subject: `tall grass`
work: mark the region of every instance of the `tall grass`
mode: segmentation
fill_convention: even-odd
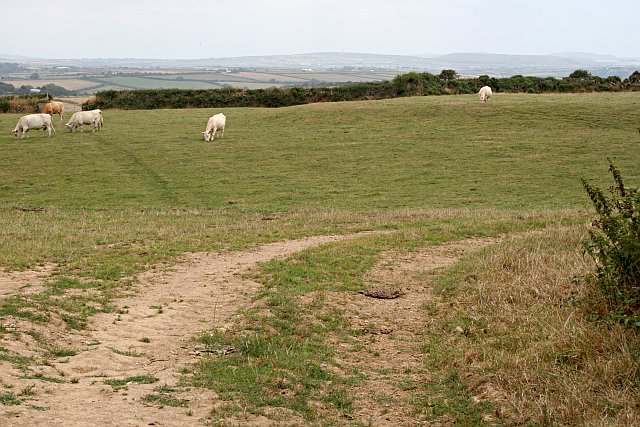
[[[591,322],[581,303],[588,291],[575,279],[589,269],[588,260],[582,254],[580,243],[587,233],[585,226],[550,230],[544,233],[510,241],[495,249],[469,259],[441,277],[436,288],[445,302],[456,302],[457,310],[439,312],[439,321],[428,331],[433,333],[426,348],[428,364],[437,373],[431,387],[445,400],[451,391],[438,386],[438,380],[454,371],[462,378],[476,399],[497,402],[497,415],[508,424],[613,425],[633,425],[639,416],[637,403],[640,396],[638,352],[640,340],[637,334]],[[453,325],[463,325],[465,334],[451,333]]]

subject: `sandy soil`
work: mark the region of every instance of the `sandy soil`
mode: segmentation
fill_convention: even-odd
[[[40,368],[42,375],[63,376],[70,381],[57,383],[20,378],[21,373],[5,362],[0,363],[0,384],[15,391],[30,390],[29,405],[1,406],[0,424],[4,426],[180,426],[203,425],[212,408],[219,404],[215,393],[207,390],[180,388],[173,396],[188,401],[188,407],[160,407],[146,404],[140,399],[161,385],[175,386],[180,378],[180,369],[196,363],[199,358],[199,345],[192,340],[200,331],[231,328],[234,313],[249,305],[260,284],[243,279],[242,275],[262,262],[334,241],[353,238],[358,235],[316,237],[270,244],[246,251],[226,254],[197,253],[186,256],[183,261],[170,269],[160,268],[140,276],[136,295],[117,301],[122,310],[121,314],[101,314],[93,317],[87,331],[75,334],[62,330],[61,325],[49,325],[49,331],[66,347],[82,349],[77,355],[58,359],[52,366]],[[387,254],[366,279],[374,286],[391,286],[402,289],[401,298],[382,300],[360,295],[330,294],[326,303],[346,309],[353,327],[365,332],[359,339],[368,351],[344,352],[343,365],[365,368],[366,380],[353,391],[356,399],[353,421],[378,426],[407,426],[416,424],[415,414],[410,414],[406,405],[393,405],[393,399],[409,399],[409,392],[398,387],[399,381],[424,381],[429,375],[424,371],[421,353],[416,347],[424,327],[424,303],[432,300],[429,284],[415,278],[452,264],[465,254],[499,241],[499,239],[468,239],[407,255]],[[8,275],[0,272],[0,288],[5,296],[25,290],[22,286],[33,278],[41,281],[48,271],[43,271]],[[106,377],[120,379],[138,375],[152,375],[160,380],[153,384],[133,383],[117,391],[103,382]],[[11,342],[13,335],[5,334],[0,346],[24,353],[30,349],[30,344]],[[266,418],[252,417],[238,425],[266,426],[275,424]],[[4,325],[21,327],[15,319],[9,319]],[[380,396],[388,396],[389,404],[379,404]]]
[[[52,271],[56,268],[56,264],[48,264],[29,271],[6,272],[0,268],[0,300],[13,295],[35,293],[40,292],[43,288],[45,282],[50,276]]]

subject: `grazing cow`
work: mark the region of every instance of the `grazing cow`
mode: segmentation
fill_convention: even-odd
[[[60,120],[62,123],[63,119],[64,109],[64,105],[62,102],[52,101],[45,104],[43,109],[43,113],[53,116],[53,114],[59,114],[60,116]]]
[[[73,133],[79,126],[83,133],[83,124],[92,124],[93,128],[92,132],[95,132],[96,129],[101,130],[103,126],[103,120],[102,113],[100,109],[97,109],[89,111],[83,111],[75,112],[71,117],[69,121],[65,126]]]
[[[206,131],[202,133],[204,137],[205,141],[210,141],[215,139],[215,135],[218,130],[220,133],[220,137],[223,138],[226,121],[226,117],[221,112],[209,118],[206,129]]]
[[[30,114],[21,117],[18,122],[13,132],[16,140],[20,138],[22,139],[27,132],[31,129],[42,129],[48,132],[49,138],[51,135],[51,131],[55,130],[52,125],[51,116],[48,114]],[[29,136],[27,134],[27,139]]]
[[[492,95],[492,91],[490,87],[488,86],[484,86],[480,89],[479,93],[479,97],[481,101],[486,103],[486,102]]]

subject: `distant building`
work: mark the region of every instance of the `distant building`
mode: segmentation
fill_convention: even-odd
[[[38,94],[42,91],[39,89],[35,88],[31,88],[30,91],[31,94]]]

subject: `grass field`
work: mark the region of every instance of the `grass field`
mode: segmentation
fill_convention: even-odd
[[[200,138],[208,117],[219,110],[105,111],[105,130],[100,133],[70,134],[54,120],[58,133],[49,140],[34,131],[29,140],[14,142],[10,132],[19,116],[0,115],[2,158],[0,166],[1,203],[30,207],[171,209],[178,208],[232,209],[263,212],[326,208],[354,211],[407,208],[494,208],[516,210],[582,208],[588,207],[579,180],[585,178],[601,184],[606,182],[608,156],[633,180],[638,178],[638,98],[635,94],[604,95],[501,95],[494,103],[482,105],[471,96],[429,97],[358,103],[319,104],[283,109],[225,109],[228,125],[224,140],[207,145]]]
[[[214,389],[224,398],[242,402],[245,411],[265,415],[264,406],[284,407],[313,424],[343,425],[358,405],[357,397],[371,377],[382,376],[402,392],[402,398],[383,391],[372,397],[374,403],[403,409],[407,423],[434,422],[473,425],[517,424],[626,425],[637,417],[639,339],[634,333],[593,323],[577,301],[586,293],[579,278],[590,268],[579,247],[590,220],[590,203],[579,182],[582,177],[604,189],[611,185],[606,157],[611,158],[631,186],[640,181],[640,96],[634,93],[550,95],[498,94],[484,105],[474,96],[419,97],[379,101],[317,104],[280,109],[226,109],[227,125],[224,139],[207,143],[200,138],[208,117],[221,110],[104,111],[104,131],[71,134],[54,118],[57,133],[50,138],[34,130],[28,140],[15,141],[11,133],[19,116],[0,114],[0,267],[16,271],[54,262],[57,276],[81,282],[94,290],[83,299],[53,283],[57,293],[3,301],[0,316],[27,316],[32,322],[43,322],[39,314],[62,317],[71,327],[81,328],[93,312],[110,309],[133,274],[186,252],[235,250],[256,244],[313,235],[344,234],[368,230],[387,232],[307,251],[285,260],[269,262],[252,277],[266,286],[234,333],[212,333],[202,338],[204,345],[247,347],[229,360],[208,359],[189,373],[190,384]],[[349,313],[326,302],[339,295],[349,295],[367,287],[367,276],[387,253],[406,254],[468,238],[506,236],[520,236],[466,257],[449,269],[397,279],[398,286],[420,283],[429,288],[434,299],[423,303],[418,321],[424,333],[412,336],[409,348],[423,361],[419,369],[382,368],[370,373],[364,361],[378,356],[349,324]],[[231,405],[211,416],[219,421],[236,412]],[[296,390],[294,397],[280,397],[282,383]],[[330,375],[322,372],[326,365],[341,367]]]

